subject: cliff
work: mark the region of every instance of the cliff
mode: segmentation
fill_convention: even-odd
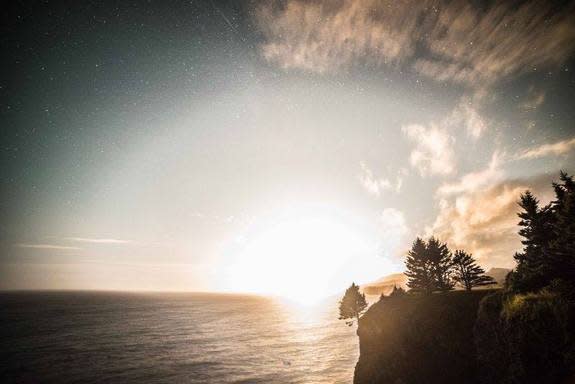
[[[480,300],[492,291],[486,290],[469,292],[456,291],[445,294],[435,294],[429,297],[413,295],[386,298],[372,305],[359,322],[358,333],[360,341],[360,357],[355,369],[354,384],[381,383],[389,384],[434,383],[474,383],[477,375],[473,330]]]
[[[458,291],[428,296],[411,295],[384,298],[372,306],[359,321],[360,357],[355,369],[354,383],[358,384],[479,383],[535,384],[546,383],[575,384],[575,289],[568,284],[546,288],[538,293],[512,294],[497,290]]]

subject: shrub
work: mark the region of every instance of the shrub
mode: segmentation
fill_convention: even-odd
[[[575,346],[574,342],[575,320],[575,304],[565,298],[550,286],[537,293],[517,294],[513,295],[500,293],[485,298],[480,304],[477,321],[474,329],[480,375],[484,383],[557,383],[575,374]]]

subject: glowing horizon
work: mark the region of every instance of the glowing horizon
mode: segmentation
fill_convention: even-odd
[[[390,261],[378,254],[377,239],[367,237],[353,220],[325,208],[304,207],[303,209],[289,210],[287,214],[283,212],[271,218],[272,222],[254,226],[251,234],[238,246],[232,261],[226,259],[226,264],[222,265],[224,290],[278,296],[301,303],[309,304],[340,292],[353,281],[370,282],[382,276],[395,271]],[[402,239],[396,238],[390,240],[398,244]]]

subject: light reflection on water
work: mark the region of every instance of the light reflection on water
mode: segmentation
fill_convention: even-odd
[[[0,295],[3,310],[0,316],[3,368],[2,377],[36,379],[45,382],[140,382],[241,383],[351,383],[358,355],[356,330],[337,320],[337,298],[312,306],[302,306],[282,300],[252,296],[202,294],[157,294],[27,293]]]

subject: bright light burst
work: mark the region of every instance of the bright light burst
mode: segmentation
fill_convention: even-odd
[[[280,296],[301,304],[310,305],[323,298],[341,291],[355,279],[372,279],[388,273],[390,265],[388,261],[377,255],[374,245],[353,225],[345,221],[343,217],[323,212],[312,212],[292,214],[281,218],[250,236],[239,253],[236,260],[228,270],[227,284],[231,290],[276,295]],[[355,268],[354,264],[361,264],[361,271]]]

